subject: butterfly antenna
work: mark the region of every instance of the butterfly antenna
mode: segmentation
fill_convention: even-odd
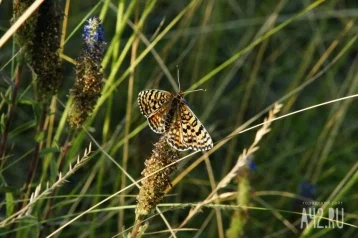
[[[179,92],[181,91],[180,83],[179,76],[179,67],[180,66],[176,65],[177,69],[177,78],[178,80]]]
[[[197,90],[185,91],[185,95],[186,94],[199,91],[206,91],[206,89],[195,89]]]

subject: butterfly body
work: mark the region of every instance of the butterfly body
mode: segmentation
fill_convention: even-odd
[[[190,149],[203,151],[211,149],[213,146],[212,140],[209,134],[201,123],[190,109],[183,96],[184,94],[182,91],[175,95],[166,91],[160,90],[148,89],[140,92],[138,96],[138,103],[142,114],[147,118],[150,128],[155,132],[161,134],[165,133],[167,137],[167,142],[174,148],[182,151]]]

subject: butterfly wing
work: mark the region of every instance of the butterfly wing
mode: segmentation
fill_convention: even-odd
[[[154,132],[161,134],[167,132],[167,142],[174,148],[178,150],[183,151],[190,149],[201,151],[209,150],[213,147],[213,143],[211,137],[202,124],[186,104],[182,101],[177,101],[173,102],[174,95],[166,91],[149,89],[151,90],[147,90],[141,91],[138,96],[138,103],[141,113],[147,118],[149,125]]]
[[[182,133],[182,142],[188,149],[192,149],[198,151],[205,151],[211,149],[213,146],[213,142],[209,134],[205,128],[199,120],[191,110],[184,102],[180,106],[180,117]]]
[[[182,132],[181,123],[180,111],[179,107],[177,107],[172,118],[172,120],[169,128],[166,135],[167,137],[167,141],[170,146],[180,151],[184,151],[190,149],[182,142],[183,140],[183,136]]]
[[[155,114],[161,107],[167,104],[170,104],[173,98],[172,94],[166,91],[160,90],[148,89],[150,90],[145,90],[140,92],[138,95],[138,104],[141,112],[144,116],[148,118]]]
[[[161,107],[154,113],[149,117],[147,119],[150,127],[153,131],[157,133],[162,134],[166,131],[166,120],[169,109],[171,105],[171,103],[166,103],[168,104],[165,104]]]
[[[155,132],[161,134],[165,132],[165,119],[173,99],[173,95],[167,91],[150,89],[146,90],[140,92],[138,96],[138,103],[141,113],[147,118],[150,128]]]

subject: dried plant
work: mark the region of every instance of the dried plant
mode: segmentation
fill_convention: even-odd
[[[60,171],[57,181],[50,186],[48,182],[46,185],[46,189],[40,193],[41,189],[41,184],[38,185],[33,193],[31,194],[29,202],[18,211],[7,218],[0,222],[0,227],[4,227],[26,216],[30,216],[33,206],[41,199],[42,199],[51,193],[55,189],[63,185],[71,175],[73,175],[79,168],[83,166],[88,159],[91,152],[92,152],[91,143],[88,148],[84,152],[82,157],[78,156],[74,166],[69,165],[69,169],[64,176]]]
[[[179,159],[180,155],[179,151],[171,147],[167,142],[166,135],[160,137],[158,142],[154,144],[154,149],[153,149],[151,157],[145,161],[145,168],[142,172],[142,175],[145,179],[142,180],[142,185],[140,189],[139,195],[137,196],[136,219],[136,224],[135,228],[133,232],[133,237],[137,237],[139,230],[143,230],[142,226],[139,225],[144,216],[148,215],[153,208],[162,200],[165,194],[166,189],[171,186],[170,179],[170,175],[174,172],[176,168],[176,164],[172,165],[174,166],[165,167]]]

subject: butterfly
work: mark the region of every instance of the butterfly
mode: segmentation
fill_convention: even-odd
[[[166,91],[162,90],[149,89],[140,92],[138,96],[138,103],[141,113],[147,118],[150,128],[155,132],[161,134],[166,133],[167,141],[169,145],[178,150],[183,151],[191,149],[197,151],[205,151],[211,149],[213,146],[213,142],[209,134],[202,124],[191,110],[183,96],[184,92],[181,91],[176,95]]]

